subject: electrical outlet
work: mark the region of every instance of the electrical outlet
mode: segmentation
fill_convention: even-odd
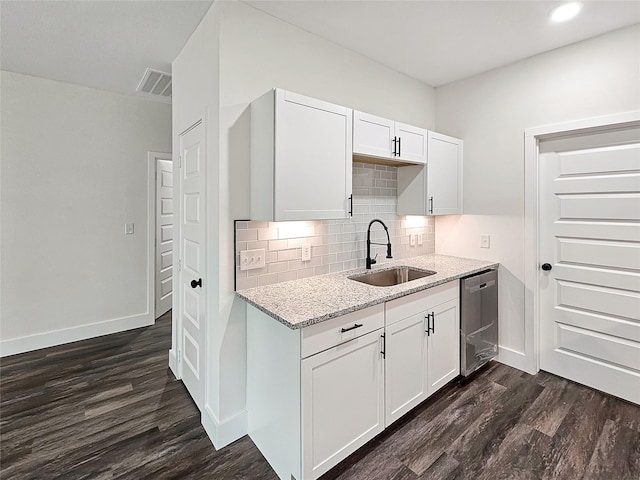
[[[245,250],[240,252],[240,269],[241,271],[254,269],[265,268],[265,249],[255,249],[253,250]]]
[[[420,246],[424,245],[423,244],[423,233],[418,233],[417,236],[417,244]]]
[[[490,248],[490,235],[488,234],[483,234],[479,237],[481,237],[481,248]]]
[[[134,223],[126,223],[125,226],[125,235],[130,235],[134,234]]]
[[[416,245],[416,234],[410,234],[410,246],[413,247]]]
[[[312,260],[311,259],[311,245],[307,243],[301,245],[302,252],[301,256],[301,260],[304,262]]]

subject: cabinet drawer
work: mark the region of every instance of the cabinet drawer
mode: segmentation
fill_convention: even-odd
[[[390,325],[400,320],[417,314],[451,300],[459,299],[459,280],[456,280],[416,293],[390,301],[385,304],[386,320],[386,325]]]
[[[302,340],[301,355],[304,359],[309,356],[371,332],[384,326],[384,304],[380,304],[371,307],[328,320],[302,329]]]

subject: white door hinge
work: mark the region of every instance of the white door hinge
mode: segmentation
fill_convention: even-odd
[[[181,271],[181,259],[178,259],[178,271]]]
[[[177,163],[179,163],[178,168],[181,168],[182,166],[182,157],[180,154],[179,158],[179,162]]]

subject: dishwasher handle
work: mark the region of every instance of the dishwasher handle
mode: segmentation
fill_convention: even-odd
[[[474,293],[481,290],[491,287],[492,287],[496,284],[495,280],[490,280],[492,281],[485,282],[478,285],[472,286],[469,290],[470,293]]]

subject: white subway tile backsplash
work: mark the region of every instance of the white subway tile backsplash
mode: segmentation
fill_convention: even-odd
[[[287,271],[289,270],[289,262],[285,261],[280,262],[270,263],[269,263],[267,267],[269,273],[277,273]]]
[[[278,283],[278,274],[274,273],[273,274],[263,275],[259,277],[258,278],[258,286],[263,286]]]
[[[345,269],[342,263],[334,263],[330,265],[330,273],[340,272],[341,271],[345,270]]]
[[[249,221],[248,224],[247,228],[252,229],[258,229],[267,228],[269,222],[261,221]]]
[[[265,241],[250,241],[252,242],[247,242],[247,249],[266,249],[267,247],[267,242]]]
[[[258,239],[261,240],[268,240],[277,239],[278,237],[278,232],[277,228],[261,228],[259,229],[258,230]]]
[[[258,239],[257,234],[257,229],[238,229],[236,233],[236,237],[237,241],[254,241]]]
[[[326,255],[330,253],[329,250],[329,245],[321,245],[317,246],[312,246],[312,257],[314,257]]]
[[[278,282],[282,282],[294,280],[298,279],[297,275],[297,271],[288,271],[286,272],[278,273]]]
[[[265,261],[267,264],[275,262],[277,262],[277,251],[272,251],[274,252],[267,252],[265,256]]]
[[[364,268],[366,252],[366,231],[370,221],[375,218],[380,219],[387,225],[391,239],[393,258],[398,259],[435,252],[435,223],[433,217],[411,217],[397,216],[397,168],[355,162],[353,172],[353,196],[354,214],[352,218],[320,221],[292,222],[272,222],[244,221],[236,222],[236,284],[238,289],[247,288],[357,268]],[[266,248],[266,268],[240,272],[239,265],[239,251],[254,248]],[[386,244],[387,237],[381,225],[373,224],[371,234],[372,241]],[[386,263],[386,245],[372,247],[372,256],[378,253],[377,264]],[[311,261],[301,262],[301,244],[311,243]],[[423,245],[409,246],[409,235],[423,233]]]
[[[321,265],[323,266],[314,267],[313,272],[314,272],[314,276],[317,275],[321,275],[330,273],[329,266],[330,265]]]
[[[278,261],[293,260],[301,258],[301,253],[300,249],[287,249],[289,250],[284,250],[278,251]]]
[[[288,247],[288,241],[286,240],[273,240],[269,241],[268,247],[270,251],[277,251],[285,249],[289,248]]]
[[[244,278],[236,278],[236,287],[239,291],[240,290],[248,288],[253,288],[258,286],[258,277],[246,277]]]
[[[297,273],[297,277],[298,279],[310,277],[314,275],[314,269],[312,268],[308,268],[306,269],[298,270]]]

